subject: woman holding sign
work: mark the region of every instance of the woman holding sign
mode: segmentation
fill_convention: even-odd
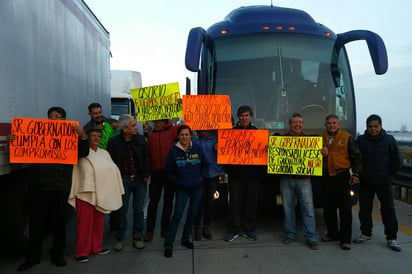
[[[170,223],[165,242],[165,249],[164,253],[165,257],[172,257],[172,251],[178,227],[184,211],[188,199],[190,199],[189,207],[181,241],[182,245],[190,249],[194,248],[193,244],[189,239],[192,232],[195,218],[202,199],[203,187],[202,182],[205,177],[207,170],[207,166],[200,147],[192,143],[191,138],[192,133],[190,127],[186,125],[181,125],[178,130],[178,140],[170,151],[166,163],[165,172],[170,182],[176,186],[175,202],[173,216]]]

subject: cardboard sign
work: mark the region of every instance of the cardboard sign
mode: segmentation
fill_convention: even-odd
[[[285,136],[269,136],[268,159],[268,173],[273,174],[307,175],[308,176],[322,176],[322,160],[323,158],[321,153],[322,145],[322,137],[307,137]]]
[[[131,90],[132,97],[136,108],[137,118],[138,121],[149,121],[182,117],[182,105],[180,101],[180,92],[178,83],[169,83],[171,84],[166,84],[134,89]]]
[[[231,110],[230,99],[228,95],[185,95],[183,98],[183,119],[188,126],[193,130],[202,130],[225,129],[231,129],[232,127]]]
[[[26,118],[12,118],[11,134],[16,135],[16,139],[10,143],[10,163],[49,163],[72,164],[77,164],[78,156],[78,134],[73,126],[78,125],[78,121],[54,120],[50,120]]]
[[[267,165],[267,154],[266,147],[268,143],[268,130],[251,130],[231,129],[227,130],[223,129],[224,130],[218,130],[218,164],[254,165]]]

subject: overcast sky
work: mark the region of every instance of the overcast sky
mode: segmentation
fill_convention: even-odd
[[[301,9],[309,13],[316,21],[325,25],[337,33],[360,29],[375,31],[383,38],[388,52],[389,68],[385,75],[375,75],[365,41],[353,42],[347,45],[354,81],[356,96],[358,131],[363,132],[367,116],[373,112],[382,116],[384,128],[388,130],[399,130],[404,123],[408,130],[412,130],[411,85],[407,83],[412,77],[412,30],[412,1],[408,0],[385,1],[381,0],[348,0],[344,1],[322,0],[273,0],[273,5]],[[143,86],[148,86],[179,81],[181,92],[185,90],[185,77],[192,77],[192,73],[185,69],[184,58],[187,36],[191,28],[200,26],[206,29],[213,24],[221,20],[232,10],[241,6],[254,5],[270,5],[271,0],[150,0],[84,0],[92,10],[110,34],[112,56],[110,69],[134,70],[142,73]]]

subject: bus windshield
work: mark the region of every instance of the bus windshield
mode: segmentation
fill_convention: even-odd
[[[302,115],[305,126],[305,131],[312,134],[318,134],[324,130],[324,120],[326,115],[334,113],[340,116],[342,127],[353,132],[355,127],[353,87],[345,49],[335,50],[333,39],[297,34],[263,33],[265,34],[251,34],[239,36],[219,38],[208,44],[207,51],[207,76],[208,82],[207,89],[209,94],[226,94],[230,96],[232,108],[232,114],[235,120],[237,108],[242,105],[250,105],[254,112],[253,123],[259,128],[265,128],[280,132],[288,130],[288,119],[293,113],[298,112]]]

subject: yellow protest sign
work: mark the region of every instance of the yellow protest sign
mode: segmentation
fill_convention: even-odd
[[[254,165],[267,165],[267,153],[266,148],[268,140],[268,130],[252,130],[230,129],[218,130],[218,164]]]
[[[185,95],[183,98],[183,119],[186,125],[190,126],[192,130],[201,130],[224,129],[232,129],[231,108],[230,99],[228,95]]]
[[[284,174],[297,175],[318,176],[322,176],[322,156],[321,152],[322,146],[322,137],[308,137],[286,136],[269,136],[268,157],[268,166],[267,171],[271,174]]]
[[[52,120],[25,118],[19,118],[13,117],[12,122],[11,133],[16,135],[16,139],[10,142],[10,163],[49,163],[72,164],[77,164],[78,156],[78,135],[76,131],[73,127],[79,123],[76,121],[56,120]]]
[[[131,94],[136,108],[137,118],[138,121],[147,121],[182,117],[182,105],[180,101],[180,92],[178,83],[170,83],[168,84],[158,85],[134,89],[131,90]]]

